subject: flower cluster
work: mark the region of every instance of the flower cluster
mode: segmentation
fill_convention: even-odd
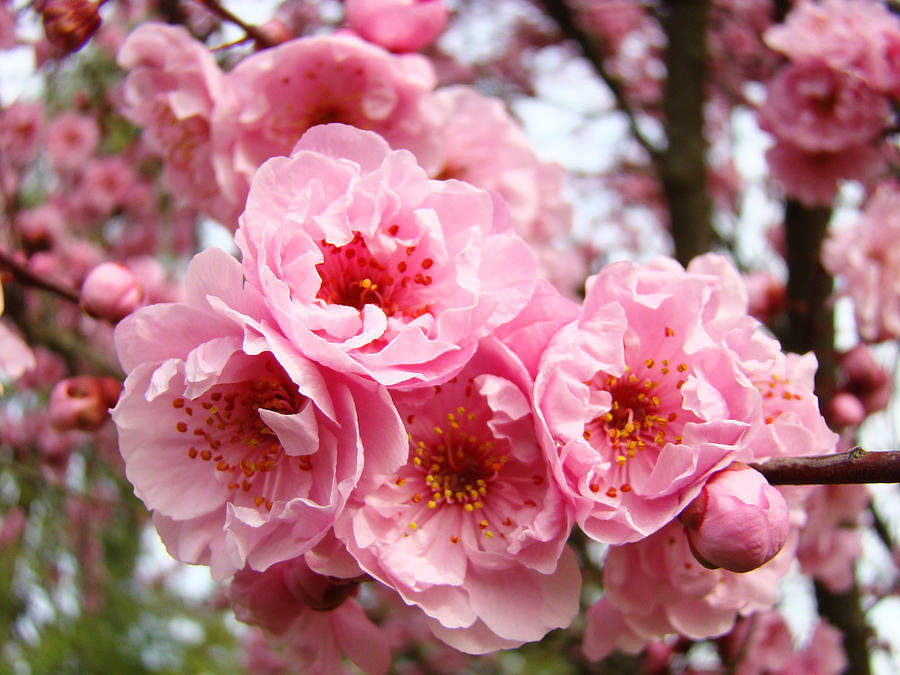
[[[568,539],[574,521],[595,541],[619,545],[609,561],[675,535],[688,557],[687,539],[676,517],[735,460],[756,460],[777,454],[786,433],[798,454],[830,451],[833,440],[816,414],[809,369],[796,380],[778,346],[747,313],[747,295],[734,269],[720,256],[699,257],[687,271],[673,262],[610,265],[589,280],[581,307],[539,280],[528,245],[513,232],[501,197],[456,179],[432,180],[410,151],[393,149],[376,133],[338,123],[307,130],[289,155],[267,159],[254,175],[236,236],[242,263],[215,248],[196,256],[188,272],[183,302],[140,308],[118,324],[115,343],[128,377],[114,416],[128,476],[172,555],[186,562],[208,564],[217,579],[232,576],[241,616],[278,634],[322,599],[292,582],[297,568],[316,587],[337,583],[332,610],[343,606],[346,586],[374,579],[423,612],[434,635],[455,648],[474,654],[517,646],[571,623],[578,611],[581,576]],[[748,486],[741,471],[728,478],[755,527],[722,564],[743,571],[761,566],[780,551],[789,526],[786,502],[754,471]],[[710,636],[729,629],[738,611],[770,605],[775,598],[751,593],[739,582],[731,592],[695,561],[701,579],[690,602],[711,602],[720,617],[694,631]],[[288,584],[294,609],[260,608],[247,586]],[[725,500],[711,501],[700,518],[716,524]],[[765,498],[746,497],[760,482],[773,494]],[[685,628],[676,621],[656,627],[654,635]],[[778,576],[783,566],[766,565],[760,575]],[[664,576],[642,585],[652,594]]]

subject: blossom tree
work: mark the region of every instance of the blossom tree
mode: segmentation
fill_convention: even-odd
[[[35,95],[12,95],[0,78],[0,311],[0,588],[3,659],[12,673],[429,673],[433,672],[870,673],[900,668],[900,645],[891,639],[900,587],[900,531],[897,526],[900,443],[890,419],[900,331],[897,115],[900,104],[900,14],[884,0],[295,0],[250,4],[217,0],[2,0],[0,6],[1,58],[30,58],[41,84]]]

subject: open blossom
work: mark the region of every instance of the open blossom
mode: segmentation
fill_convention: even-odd
[[[784,54],[792,61],[798,63],[820,62],[837,71],[851,73],[879,92],[896,95],[900,86],[900,20],[884,3],[865,0],[827,0],[820,2],[801,0],[792,8],[783,24],[772,25],[764,35],[765,42],[772,48]]]
[[[821,63],[789,64],[782,68],[768,84],[767,99],[758,111],[759,122],[762,128],[804,150],[811,152],[837,152],[869,142],[883,132],[890,119],[890,109],[885,98],[868,87],[865,82],[852,75],[834,70]]]
[[[496,326],[515,317],[531,296],[535,285],[535,265],[526,243],[512,232],[501,205],[486,192],[459,181],[432,181],[407,151],[392,151],[378,135],[341,124],[316,126],[305,134],[290,157],[273,157],[257,172],[236,237],[247,281],[261,290],[281,330],[306,356],[337,370],[361,373],[385,385],[432,384],[452,376],[473,354],[477,340]]]
[[[337,522],[334,530],[364,571],[396,590],[408,604],[419,606],[430,618],[430,627],[439,639],[467,653],[482,653],[538,640],[553,628],[568,626],[577,613],[581,580],[574,554],[565,545],[571,526],[571,509],[552,479],[535,434],[534,420],[528,396],[531,380],[521,363],[499,341],[485,337],[469,365],[457,377],[428,391],[421,389],[393,394],[409,435],[409,460],[384,484],[353,502]]]
[[[206,46],[193,38],[184,27],[150,22],[141,25],[129,35],[118,53],[118,64],[130,72],[124,84],[123,115],[144,128],[143,141],[164,159],[164,178],[167,186],[175,195],[204,210],[227,226],[233,227],[242,207],[242,201],[221,192],[212,165],[211,121],[214,107],[224,96],[223,74]]]
[[[216,107],[213,119],[214,155],[217,176],[225,198],[242,205],[252,178],[258,167],[270,157],[289,154],[304,132],[316,125],[338,122],[378,132],[394,149],[409,149],[430,173],[439,165],[441,147],[438,132],[443,119],[440,107],[430,96],[436,82],[431,64],[418,54],[394,55],[349,33],[299,38],[257,53],[241,61],[224,79],[229,98]]]
[[[823,245],[822,260],[827,270],[839,280],[842,292],[853,299],[858,333],[867,341],[880,341],[900,336],[900,249],[895,245],[900,232],[900,185],[894,182],[881,183],[867,203],[861,216],[852,226],[831,231]]]
[[[769,563],[750,572],[739,574],[721,569],[711,570],[702,566],[694,557],[683,529],[677,520],[642,541],[610,548],[605,559],[603,572],[604,596],[588,610],[583,651],[590,660],[600,660],[618,648],[635,654],[649,642],[678,632],[694,641],[725,634],[732,628],[739,615],[747,615],[772,607],[778,598],[778,583],[790,569],[794,547],[793,540]]]
[[[341,655],[345,654],[360,668],[371,675],[380,675],[389,671],[390,655],[384,635],[366,616],[357,603],[350,598],[358,588],[357,582],[338,580],[315,574],[301,557],[274,564],[262,573],[246,568],[238,571],[231,580],[228,593],[237,618],[243,622],[263,628],[272,643],[284,646],[291,665],[291,672],[303,672],[312,675],[331,675],[344,672]]]
[[[302,553],[322,538],[358,483],[394,470],[405,457],[406,439],[399,419],[385,392],[371,384],[325,371],[281,345],[259,339],[258,324],[267,319],[263,299],[251,288],[244,288],[239,263],[219,249],[210,249],[193,259],[186,280],[186,300],[181,303],[144,307],[120,322],[116,331],[116,347],[127,376],[124,392],[113,412],[127,475],[139,497],[151,511],[162,539],[173,556],[185,562],[210,564],[214,578],[222,578],[247,564],[258,570]]]
[[[662,261],[642,268],[626,262],[609,265],[589,280],[581,316],[554,336],[544,355],[535,390],[536,402],[551,431],[545,448],[556,467],[557,478],[575,502],[578,525],[592,538],[609,543],[622,543],[643,538],[665,525],[697,495],[708,477],[734,460],[747,456],[751,428],[763,424],[760,392],[743,370],[742,361],[773,363],[777,343],[759,339],[757,322],[746,315],[746,294],[735,271],[727,279]]]
[[[46,147],[53,166],[58,169],[71,170],[81,167],[93,153],[99,141],[100,132],[97,123],[93,118],[70,110],[61,114],[51,121],[47,130]]]

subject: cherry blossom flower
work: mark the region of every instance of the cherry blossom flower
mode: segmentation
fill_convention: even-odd
[[[99,141],[100,132],[96,121],[92,118],[70,110],[61,114],[52,120],[48,126],[46,141],[46,148],[53,166],[58,170],[73,170],[82,166],[91,156]]]
[[[210,564],[214,578],[222,578],[247,564],[258,570],[303,553],[324,536],[355,486],[392,471],[404,460],[406,441],[400,421],[385,392],[372,384],[322,370],[281,344],[261,340],[257,327],[267,316],[262,298],[251,288],[244,288],[239,263],[219,249],[210,249],[194,258],[187,273],[185,302],[141,308],[116,326],[116,348],[127,375],[124,392],[113,413],[127,475],[137,495],[154,514],[154,521],[171,555],[185,562]]]
[[[660,261],[642,268],[626,262],[611,264],[589,280],[581,316],[555,336],[545,352],[535,387],[536,403],[553,436],[544,443],[559,482],[575,502],[577,522],[591,538],[608,543],[622,543],[643,538],[665,525],[697,495],[708,477],[734,460],[747,456],[751,429],[763,423],[760,391],[744,371],[743,361],[773,364],[778,343],[759,337],[758,322],[746,315],[746,291],[733,268],[727,277],[692,271],[697,260],[687,272],[675,263]],[[709,264],[705,271],[728,266],[723,262]]]
[[[147,146],[164,158],[164,178],[167,186],[175,195],[200,208],[229,227],[233,227],[243,205],[241,195],[224,194],[216,180],[212,159],[211,123],[214,107],[225,95],[223,81],[224,75],[206,46],[191,37],[185,27],[149,22],[140,25],[127,37],[118,54],[118,65],[130,71],[124,85],[122,111],[125,116],[144,128],[143,139]]]
[[[213,122],[214,158],[218,180],[225,197],[242,205],[252,178],[258,167],[270,157],[288,154],[306,130],[315,125],[338,122],[377,132],[395,149],[409,149],[425,169],[433,173],[441,161],[440,124],[444,121],[440,105],[429,95],[436,82],[430,63],[418,54],[395,55],[347,33],[296,39],[257,53],[241,61],[226,77],[227,99],[216,106]]]
[[[261,290],[283,333],[308,357],[338,371],[361,373],[385,385],[433,384],[452,376],[470,357],[479,338],[517,314],[529,299],[535,286],[535,265],[525,242],[510,230],[502,205],[485,192],[458,181],[431,181],[407,151],[392,151],[378,135],[341,124],[316,126],[305,134],[291,156],[270,159],[256,175],[236,237],[247,281]]]
[[[827,270],[839,280],[841,292],[853,299],[858,334],[866,341],[875,342],[900,336],[900,251],[895,244],[900,233],[900,185],[890,180],[880,184],[868,201],[860,218],[852,226],[831,230],[822,248],[822,261]]]
[[[448,12],[442,0],[348,0],[345,4],[346,19],[349,27],[365,39],[394,52],[410,52],[419,50],[434,41],[445,27]]]
[[[33,160],[39,151],[43,133],[44,119],[44,111],[41,102],[32,102],[16,101],[0,111],[0,153],[2,153],[4,165],[18,167],[23,166]]]
[[[780,138],[788,140],[792,145],[809,152],[838,152],[867,143],[883,132],[890,118],[890,109],[884,97],[876,93],[862,81],[852,75],[833,70],[820,62],[800,65],[789,64],[782,68],[768,84],[766,101],[757,111],[760,126]]]
[[[730,632],[739,615],[747,615],[772,607],[778,598],[777,582],[790,570],[795,543],[793,538],[772,561],[753,571],[741,574],[719,569],[710,571],[695,560],[683,529],[678,522],[672,522],[654,534],[638,542],[609,548],[603,570],[604,596],[588,610],[583,649],[589,660],[600,660],[617,648],[632,653],[640,651],[646,643],[676,632],[696,641]]]
[[[553,481],[535,435],[534,421],[528,397],[531,380],[521,363],[497,341],[485,337],[469,365],[455,378],[432,389],[394,393],[394,400],[407,426],[409,441],[409,460],[387,481],[348,508],[335,525],[335,531],[364,571],[398,591],[406,602],[420,607],[430,618],[430,626],[437,638],[467,653],[482,653],[538,640],[551,629],[568,625],[577,614],[580,576],[572,551],[564,547],[571,525],[571,509]]]
[[[262,573],[245,567],[235,574],[229,586],[229,596],[238,620],[263,628],[273,644],[283,645],[293,672],[301,671],[313,675],[328,675],[347,672],[342,663],[342,653],[366,673],[377,675],[385,674],[390,666],[390,653],[380,629],[369,620],[356,602],[349,597],[357,590],[357,582],[336,580],[314,573],[300,557],[275,564]]]
[[[24,342],[20,336],[4,323],[0,323],[0,375],[3,379],[12,378],[17,378],[29,370],[35,367],[35,357],[30,347]],[[0,315],[4,308],[4,300],[2,286],[0,286]],[[4,393],[2,383],[0,383],[0,394]]]
[[[444,142],[444,165],[437,177],[461,179],[483,189],[495,191],[501,195],[508,206],[513,227],[533,248],[543,275],[564,289],[571,285],[581,286],[586,275],[586,262],[570,254],[563,244],[571,229],[573,209],[562,197],[564,171],[559,164],[541,161],[533,151],[522,128],[509,114],[500,101],[480,94],[476,89],[465,86],[439,88],[434,97],[446,107],[447,122],[442,131]],[[555,264],[559,259],[564,261],[558,270]]]

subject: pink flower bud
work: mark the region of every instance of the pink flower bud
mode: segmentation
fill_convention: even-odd
[[[839,392],[832,397],[827,406],[826,417],[831,427],[839,429],[851,426],[858,426],[867,417],[867,412],[865,407],[858,397],[851,393],[847,392]]]
[[[106,262],[95,267],[86,277],[81,290],[81,305],[83,310],[91,316],[116,323],[139,307],[143,297],[143,291],[136,277],[130,269],[118,263]]]
[[[59,381],[51,392],[48,406],[49,410],[50,424],[55,428],[62,431],[77,429],[84,431],[92,431],[101,426],[109,415],[108,409],[116,404],[122,383],[111,377],[76,376]]]
[[[780,551],[787,538],[789,530],[789,515],[785,499],[777,489],[771,486],[759,472],[736,461],[724,470],[718,472],[709,479],[701,492],[680,514],[679,518],[685,529],[693,554],[701,564],[713,569],[720,567],[729,571],[743,573],[757,568],[769,561]]]
[[[345,6],[347,23],[351,29],[367,40],[394,52],[406,52],[415,51],[431,43],[444,29],[447,18],[447,11],[442,0],[346,0]]]

